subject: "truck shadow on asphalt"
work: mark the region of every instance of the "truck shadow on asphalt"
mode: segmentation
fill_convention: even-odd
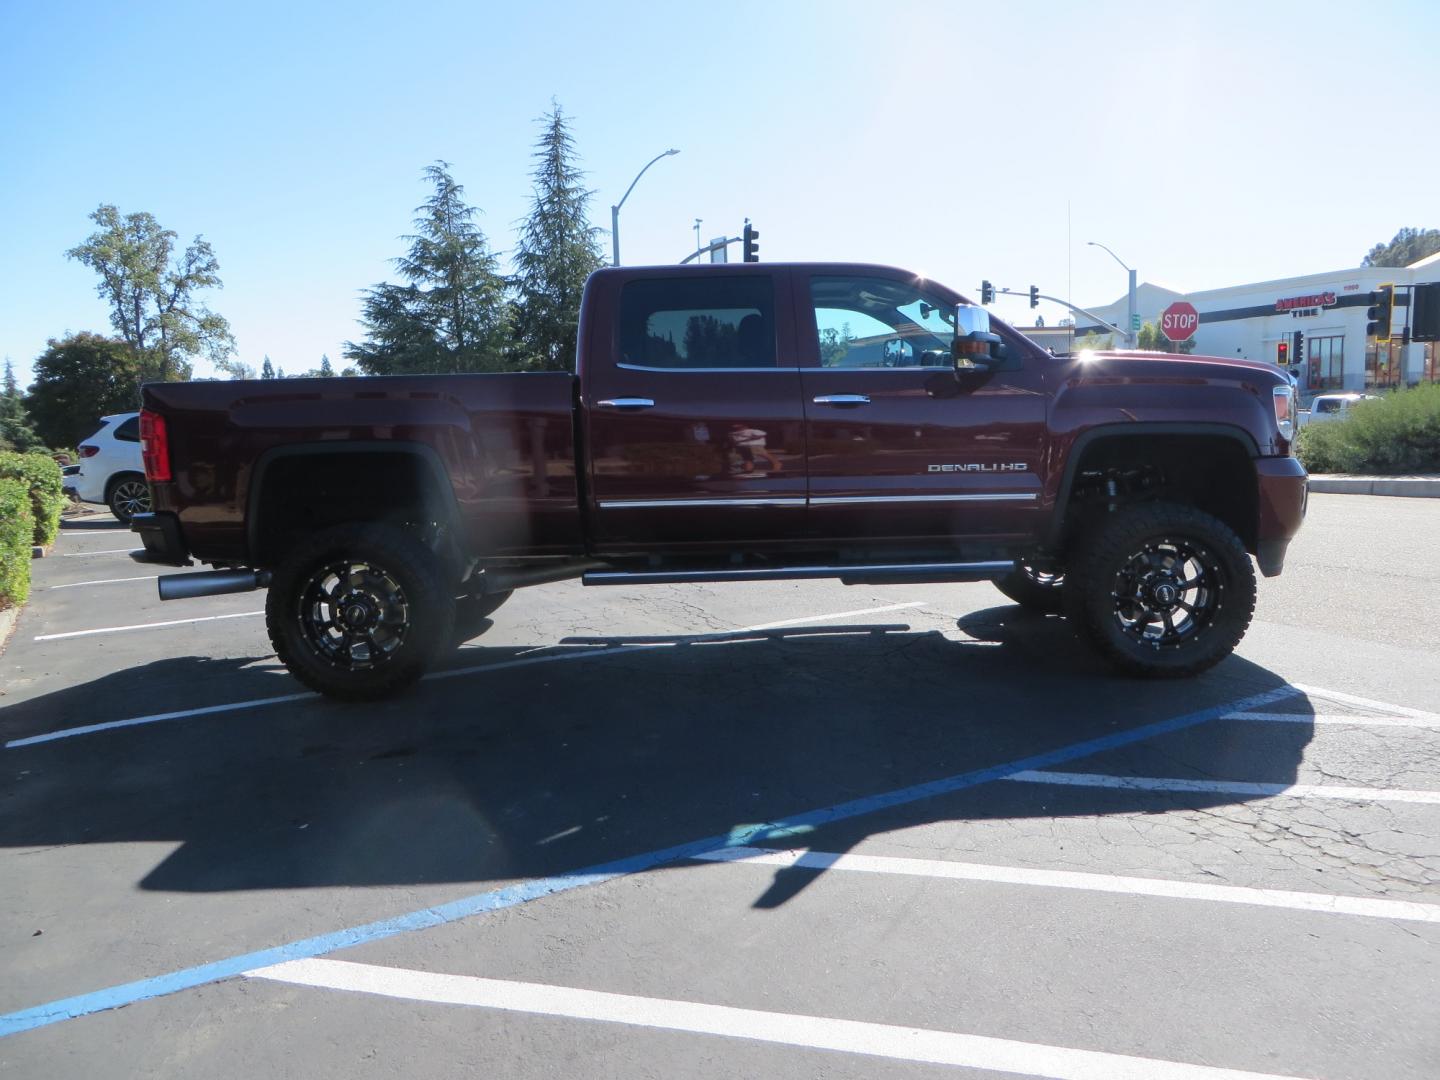
[[[5,750],[0,845],[10,848],[159,841],[179,844],[138,883],[144,889],[192,892],[501,881],[553,875],[1003,763],[1284,687],[1281,677],[1236,656],[1202,678],[1178,683],[1127,680],[1104,674],[1061,623],[1005,607],[968,614],[954,634],[892,626],[819,626],[721,635],[583,639],[541,652],[473,643],[452,657],[447,670],[502,664],[496,670],[436,678],[389,702],[349,707],[314,698],[160,722]],[[4,739],[155,712],[294,694],[303,689],[262,658],[217,659],[165,658],[0,710]],[[911,802],[775,843],[843,853],[872,835],[939,822],[1146,813],[1245,802],[1244,796],[1081,788],[1001,781]],[[1313,732],[1311,723],[1212,722],[1059,766],[1070,771],[1291,783]],[[783,870],[756,906],[778,907],[817,875]],[[1314,714],[1299,693],[1272,707],[1291,714]],[[564,660],[532,662],[557,650]]]

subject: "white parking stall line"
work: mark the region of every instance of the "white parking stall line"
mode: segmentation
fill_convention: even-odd
[[[1334,725],[1413,727],[1440,727],[1440,717],[1432,718],[1412,716],[1368,716],[1334,713],[1295,713],[1237,712],[1221,718],[1225,720]]]
[[[264,706],[320,698],[318,694],[306,692],[147,715],[75,727],[8,741],[3,746],[10,749],[116,729],[249,709]],[[429,673],[422,682],[551,662],[581,659],[666,647],[662,645],[632,645],[612,648],[597,648],[527,657],[522,659]],[[803,617],[736,629],[685,637],[685,641],[700,641],[796,625],[926,606],[926,602],[908,602],[880,607]],[[49,635],[39,640],[74,635]]]
[[[1085,872],[1034,869],[941,860],[834,853],[800,849],[784,850],[738,847],[722,849],[694,856],[703,861],[921,877],[1226,903],[1440,924],[1440,905],[1397,900],[1136,877]]]
[[[128,719],[98,723],[12,740],[5,743],[5,748],[16,748],[44,743],[103,731],[186,718],[317,698],[318,694],[307,692],[302,692],[242,702],[162,713]]]
[[[304,959],[247,971],[249,977],[314,988],[357,992],[391,998],[724,1037],[895,1060],[945,1065],[1062,1080],[1278,1080],[1275,1075],[930,1029],[752,1009],[543,984],[401,969],[329,959]]]
[[[1295,688],[1310,697],[1317,697],[1337,703],[1378,711],[1388,715],[1392,714],[1432,720],[1440,720],[1440,713],[1399,706],[1368,698],[1332,690],[1294,683]]]
[[[40,642],[103,634],[156,629],[211,621],[262,616],[264,611],[254,611],[165,621],[143,624],[99,628],[36,636],[33,640]]]
[[[1209,793],[1271,797],[1312,798],[1364,802],[1398,802],[1440,805],[1440,791],[1357,787],[1330,785],[1259,783],[1252,782],[1146,777],[1027,770],[1002,777],[1003,780],[1057,785],[1185,793]]]
[[[125,548],[83,552],[63,553],[61,557],[89,557],[103,555],[122,553],[129,553],[130,551],[137,550],[135,546]]]
[[[105,579],[98,579],[65,584],[48,586],[48,589],[64,589],[85,586],[91,586],[118,583],[157,580],[158,575],[145,575],[145,576]]]

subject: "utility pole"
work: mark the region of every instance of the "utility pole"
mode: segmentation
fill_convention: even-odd
[[[1128,283],[1127,325],[1123,333],[1132,348],[1138,347],[1138,330],[1136,326],[1137,306],[1137,272],[1126,264],[1110,249],[1105,245],[1091,240],[1086,246],[1096,246],[1107,252],[1118,263],[1128,272]]]

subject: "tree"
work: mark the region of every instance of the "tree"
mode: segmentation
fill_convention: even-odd
[[[403,238],[410,243],[409,252],[393,262],[408,284],[380,283],[366,292],[362,318],[367,340],[359,344],[347,342],[343,353],[368,374],[497,371],[506,367],[505,348],[509,330],[504,280],[482,230],[472,222],[478,210],[463,201],[464,188],[451,177],[447,163],[440,160],[423,171],[435,191],[415,212],[416,233]]]
[[[264,357],[259,377],[262,379],[274,379],[276,376],[275,369],[267,353]]]
[[[23,452],[42,448],[43,444],[34,430],[28,411],[14,375],[13,364],[7,356],[4,363],[3,393],[0,393],[0,450],[11,449]]]
[[[311,374],[317,377],[334,377],[335,373],[328,354],[322,354],[322,359],[319,368]]]
[[[515,329],[522,367],[537,370],[569,370],[574,364],[581,294],[588,275],[603,265],[598,238],[600,230],[589,225],[588,205],[592,192],[582,187],[583,174],[576,165],[573,141],[560,105],[552,102],[552,111],[538,120],[543,129],[535,148],[534,196],[530,212],[522,225],[514,261],[516,270],[513,281],[517,294]]]
[[[1093,330],[1074,341],[1072,350],[1075,354],[1084,351],[1100,351],[1112,349],[1114,345],[1113,335],[1101,335]]]
[[[100,277],[96,293],[110,304],[112,326],[126,343],[142,380],[167,381],[191,377],[191,358],[202,354],[215,361],[224,360],[235,350],[227,320],[208,309],[195,295],[202,290],[222,287],[213,250],[200,235],[177,258],[174,254],[175,232],[163,229],[152,215],[142,212],[122,216],[114,205],[103,204],[89,217],[101,228],[66,255],[94,269]]]
[[[84,332],[49,341],[47,349],[34,363],[34,377],[26,404],[42,443],[52,447],[73,447],[96,430],[100,416],[137,409],[139,405],[137,385],[139,372],[132,352],[127,342]]]
[[[1361,267],[1404,267],[1440,251],[1440,230],[1434,229],[1419,230],[1407,227],[1400,229],[1390,243],[1377,243],[1362,260]]]
[[[1188,355],[1192,353],[1195,347],[1194,337],[1179,343],[1172,342],[1167,338],[1155,323],[1145,322],[1137,335],[1137,348],[1141,350]]]

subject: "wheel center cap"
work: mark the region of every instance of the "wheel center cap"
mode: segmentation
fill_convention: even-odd
[[[1157,602],[1168,607],[1174,605],[1178,598],[1178,590],[1175,585],[1168,583],[1162,583],[1155,586],[1153,593]]]
[[[361,628],[369,621],[370,612],[368,606],[355,601],[344,609],[343,616],[345,623],[352,628]]]

